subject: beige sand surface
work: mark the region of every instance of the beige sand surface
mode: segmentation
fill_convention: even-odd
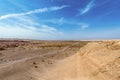
[[[50,48],[51,42],[49,42],[49,48],[47,45],[47,48],[45,47],[41,49],[41,46],[37,45],[37,48],[35,44],[33,47],[33,42],[27,44],[29,43],[23,43],[26,45],[12,48],[11,47],[0,51],[1,54],[0,59],[3,59],[0,64],[0,80],[120,80],[120,42],[119,40],[115,41],[111,40],[109,41],[102,41],[82,42],[63,42],[61,47],[57,45],[57,48],[55,44],[61,44],[61,42],[52,42],[52,46]],[[41,42],[42,43],[45,45],[45,43],[48,45],[48,42]],[[65,44],[64,46],[63,48],[63,44]],[[32,47],[31,44],[31,43],[32,43]],[[25,49],[22,48],[24,47]]]

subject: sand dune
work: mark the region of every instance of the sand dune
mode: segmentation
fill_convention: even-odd
[[[47,54],[47,52],[43,53],[46,55],[44,55],[41,53],[37,54],[40,49],[36,49],[38,50],[37,52],[33,50],[30,50],[33,52],[31,53],[28,52],[30,51],[28,48],[24,50],[21,50],[25,53],[26,51],[26,54],[22,55],[24,56],[18,55],[17,53],[17,57],[21,57],[26,56],[24,57],[28,57],[34,52],[36,52],[33,56],[37,56],[23,60],[23,59],[12,61],[6,64],[7,63],[1,63],[0,66],[0,80],[120,80],[120,41],[94,41],[90,42],[86,42],[85,44],[81,44],[81,42],[70,42],[70,45],[66,45],[66,47],[63,47],[58,49],[58,47],[53,46],[51,46],[55,48],[52,49],[52,47],[51,50],[47,48],[46,50],[49,50],[50,52],[54,51],[54,53],[52,54]],[[15,54],[13,58],[13,56],[4,57],[4,59],[9,59],[14,58],[16,57]],[[6,54],[8,54],[7,51],[11,51],[12,53],[11,48],[10,50],[2,51]],[[33,46],[31,49],[36,48]],[[26,48],[26,46],[21,46],[24,47]],[[15,50],[14,50],[15,52],[17,51]]]

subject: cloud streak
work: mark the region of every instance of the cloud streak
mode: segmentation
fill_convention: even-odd
[[[84,9],[80,10],[78,11],[80,11],[79,15],[82,15],[86,13],[92,9],[95,4],[94,3],[95,0],[91,0],[86,6]]]
[[[69,25],[73,25],[75,27],[79,27],[83,30],[88,28],[89,26],[89,24],[87,23],[75,21],[71,21],[66,19],[63,17],[59,18],[61,19],[51,19],[41,20],[41,22],[46,23],[50,23],[56,25],[66,25],[64,24]]]
[[[35,18],[30,16],[24,15],[26,16],[16,16],[15,18],[2,20],[0,22],[0,37],[3,38],[16,38],[31,39],[47,39],[45,40],[50,39],[54,39],[59,38],[58,35],[60,36],[64,33],[62,32],[53,26],[50,26],[46,24],[38,22],[39,21],[35,20]]]
[[[49,8],[45,8],[37,9],[35,10],[22,13],[9,14],[1,16],[0,15],[0,20],[6,19],[9,18],[14,18],[15,17],[28,15],[32,14],[41,13],[45,12],[54,11],[60,10],[64,8],[69,7],[68,5],[64,5],[60,6],[54,6]]]
[[[57,38],[58,34],[59,36],[62,35],[62,32],[59,31],[55,28],[47,25],[41,24],[37,25],[40,27],[29,26],[24,24],[22,26],[18,23],[11,25],[10,24],[6,25],[5,23],[2,25],[0,25],[0,37],[3,38],[16,38],[31,39],[53,39]],[[10,27],[13,26],[15,27]],[[25,27],[22,27],[23,26]]]
[[[38,13],[50,12],[60,10],[64,8],[69,7],[68,5],[63,5],[61,6],[54,6],[47,8],[43,8],[30,11],[26,12],[19,13],[9,14],[1,16],[0,17],[0,37],[3,38],[20,38],[35,39],[55,39],[60,38],[60,35],[63,35],[63,32],[60,31],[56,28],[52,26],[47,25],[43,23],[38,22],[35,18],[36,17],[30,16],[26,16],[29,15],[30,15]],[[58,36],[59,34],[59,38]]]
[[[82,28],[80,29],[84,29],[83,30],[89,27],[90,26],[86,23],[81,23],[77,24]]]

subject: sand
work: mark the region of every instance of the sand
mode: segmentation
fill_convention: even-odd
[[[23,46],[13,47],[12,48],[10,47],[0,51],[3,54],[0,56],[1,60],[2,58],[4,59],[0,64],[0,80],[120,80],[120,41],[118,40],[109,40],[111,41],[105,40],[107,41],[101,41],[81,42],[62,42],[62,45],[61,44],[61,42],[48,42],[40,42],[50,46],[48,48],[48,46],[41,49],[41,46],[37,45],[36,44],[40,43],[39,41],[35,44],[35,40],[34,43],[35,45],[33,45],[33,41],[28,43],[25,42]],[[59,43],[59,47],[57,46],[57,48],[55,44],[57,44]],[[21,44],[21,42],[18,43]],[[49,45],[51,45],[52,43],[52,46]],[[61,48],[60,45],[62,46]],[[31,44],[32,42],[32,46]],[[24,46],[24,50],[23,48]]]

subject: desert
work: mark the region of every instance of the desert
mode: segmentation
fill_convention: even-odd
[[[1,40],[0,43],[0,80],[120,80],[120,41],[118,40],[110,40],[90,41],[54,41],[26,40]]]
[[[120,0],[0,0],[0,80],[120,80]]]

